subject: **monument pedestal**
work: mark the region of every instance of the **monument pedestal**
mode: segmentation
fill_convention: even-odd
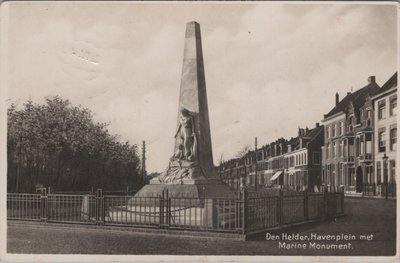
[[[183,184],[178,185],[168,184],[161,184],[158,182],[152,180],[150,184],[146,185],[137,193],[136,193],[135,197],[153,197],[162,196],[163,191],[168,191],[168,196],[174,198],[183,197],[197,198],[201,200],[206,199],[231,199],[235,198],[235,194],[227,185],[223,184],[220,180],[216,179],[204,179],[200,180],[190,179],[185,179]]]
[[[128,223],[158,223],[161,219],[173,225],[206,228],[223,228],[228,225],[233,225],[235,221],[235,213],[237,204],[235,192],[230,189],[218,179],[186,179],[183,184],[178,185],[168,184],[161,184],[156,180],[152,180],[150,184],[144,186],[134,197],[130,199],[126,207],[122,207],[114,212],[109,214],[113,221]]]

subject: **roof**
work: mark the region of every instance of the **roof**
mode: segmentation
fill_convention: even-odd
[[[397,86],[397,71],[382,87],[378,92],[378,94],[382,93],[390,89],[395,86]]]
[[[312,129],[307,130],[306,128],[306,132],[303,137],[304,138],[309,138],[311,142],[323,129],[323,125],[316,127]],[[290,139],[288,143],[289,144],[292,146],[292,150],[296,149],[300,144],[300,140],[298,135],[297,137],[293,138]]]
[[[299,146],[300,142],[298,135],[297,137],[293,138],[289,141],[290,146],[291,144],[292,150],[297,148]]]
[[[380,89],[379,85],[376,84],[376,82],[371,82],[366,86],[352,93],[348,93],[329,113],[324,115],[324,118],[327,118],[340,112],[344,112],[347,113],[350,103],[351,101],[353,104],[354,110],[356,115],[360,114],[359,113],[359,109],[365,102],[365,100],[368,95],[371,96],[375,95]],[[357,119],[359,119],[358,117],[357,115]]]
[[[317,127],[316,127],[310,130],[309,131],[306,135],[306,137],[310,137],[312,139],[319,134],[322,129],[323,131],[323,127],[322,125]]]

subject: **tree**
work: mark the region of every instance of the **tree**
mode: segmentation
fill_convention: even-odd
[[[245,156],[246,156],[246,155],[250,150],[251,149],[250,145],[246,144],[248,145],[246,145],[239,151],[237,153],[235,157],[237,158],[241,158]]]
[[[114,190],[132,186],[139,180],[138,172],[139,162],[137,147],[126,142],[121,143],[116,135],[110,135],[107,128],[108,124],[94,122],[92,114],[89,110],[80,106],[72,106],[70,101],[57,97],[47,98],[45,105],[33,104],[31,100],[23,105],[23,109],[19,110],[12,104],[8,110],[8,123],[7,144],[8,164],[8,191],[33,191],[36,184],[41,184],[52,187],[61,191],[88,190],[91,186],[104,188],[108,190]]]

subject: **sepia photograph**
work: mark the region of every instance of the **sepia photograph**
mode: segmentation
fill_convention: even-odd
[[[0,4],[0,116],[2,191],[2,249],[0,259],[8,261],[74,261],[85,260],[114,261],[125,260],[176,261],[183,255],[188,260],[213,261],[266,261],[298,260],[319,261],[396,260],[397,154],[398,4],[394,2],[164,2],[108,1],[7,1]]]

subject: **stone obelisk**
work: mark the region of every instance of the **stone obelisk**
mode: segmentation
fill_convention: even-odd
[[[165,171],[158,177],[151,180],[149,185],[144,186],[137,194],[137,196],[153,196],[159,194],[164,190],[168,189],[170,196],[192,196],[202,198],[229,198],[235,195],[217,176],[213,163],[213,159],[211,138],[208,109],[206,86],[203,59],[200,26],[197,22],[190,22],[186,24],[185,42],[178,111],[178,116],[176,132],[174,136],[175,142],[174,152]]]
[[[181,78],[179,105],[179,109],[185,108],[196,117],[194,125],[196,130],[198,150],[197,154],[198,162],[204,172],[207,179],[217,178],[216,173],[214,169],[209,119],[207,97],[205,77],[202,48],[200,25],[196,22],[189,22],[186,27],[183,64]],[[179,140],[176,140],[175,145],[175,153],[178,149],[179,145]],[[179,115],[178,117],[178,128],[179,126]]]

